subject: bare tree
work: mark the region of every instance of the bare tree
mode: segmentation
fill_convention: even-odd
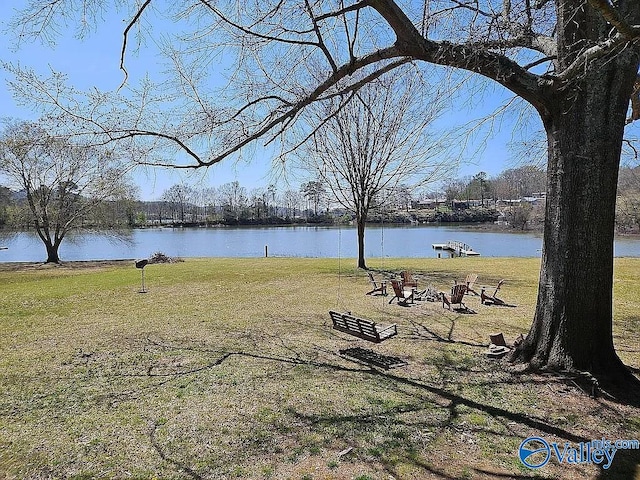
[[[46,262],[60,263],[59,247],[70,231],[81,228],[83,222],[106,201],[119,199],[128,196],[133,190],[126,177],[126,169],[113,151],[72,144],[69,138],[52,137],[38,123],[10,123],[6,128],[0,141],[0,173],[11,181],[10,186],[24,192],[26,199],[28,220],[45,246],[47,254]]]
[[[164,191],[161,197],[161,201],[166,202],[169,208],[171,209],[173,221],[179,221],[180,223],[184,223],[190,205],[193,205],[196,194],[195,190],[191,187],[182,183],[180,184],[175,184]]]
[[[4,186],[0,185],[0,229],[6,224],[9,217],[7,212],[7,208],[11,203],[12,193],[10,189]]]
[[[530,219],[532,215],[534,207],[530,203],[526,202],[521,202],[516,206],[511,208],[506,214],[509,223],[513,228],[521,230],[525,230]]]
[[[417,71],[406,68],[392,76],[370,82],[339,109],[337,105],[345,100],[340,97],[310,107],[310,119],[312,126],[319,125],[312,133],[313,142],[305,142],[300,149],[299,166],[308,170],[328,188],[337,202],[346,209],[354,214],[357,231],[357,267],[365,269],[365,232],[367,218],[376,198],[385,190],[396,190],[401,183],[407,183],[416,188],[436,179],[443,170],[442,156],[436,161],[436,154],[442,152],[441,144],[428,129],[438,111],[435,100],[427,106],[424,102],[417,102],[416,88],[424,83],[417,80]]]
[[[543,169],[533,165],[527,165],[521,167],[509,169],[502,172],[495,178],[494,182],[497,188],[497,192],[501,199],[516,199],[525,196],[529,196],[535,193],[545,193],[546,175]]]
[[[454,200],[460,198],[466,188],[466,182],[461,179],[448,179],[443,186],[445,198],[450,205],[453,206]]]
[[[268,204],[267,199],[267,192],[264,188],[260,187],[252,188],[249,194],[249,203],[251,210],[251,219],[259,221],[262,219],[267,217]]]
[[[295,219],[301,210],[300,206],[302,203],[302,196],[300,192],[292,190],[286,190],[282,195],[282,201],[286,211],[286,216],[292,218],[290,219]]]
[[[212,187],[204,187],[201,191],[201,201],[204,211],[204,220],[208,222],[216,217],[218,212],[218,208],[220,204],[219,194],[216,188]]]
[[[452,2],[399,2],[392,0],[303,2],[220,2],[202,1],[168,3],[166,14],[186,21],[167,45],[182,101],[164,102],[172,115],[159,116],[152,109],[159,97],[148,96],[149,89],[144,84],[135,109],[133,99],[91,94],[85,108],[58,77],[44,82],[28,71],[13,69],[19,80],[12,85],[19,95],[73,116],[78,128],[88,134],[102,133],[105,141],[147,139],[145,148],[167,142],[184,151],[194,167],[210,165],[242,152],[252,141],[278,139],[305,115],[308,106],[340,95],[353,96],[362,86],[409,62],[418,61],[472,73],[498,83],[527,102],[539,116],[548,140],[547,193],[543,255],[536,312],[529,334],[511,359],[535,368],[586,372],[622,384],[633,378],[617,356],[613,342],[613,242],[617,177],[625,125],[640,117],[640,89],[637,82],[640,59],[640,1],[571,0]],[[54,32],[60,21],[70,22],[76,0],[61,0],[43,5],[33,1],[12,23],[22,36]],[[127,41],[133,27],[162,13],[160,4],[130,2],[132,13],[124,32],[122,68],[126,68]],[[234,64],[231,87],[210,95],[207,74],[218,70],[217,59]],[[76,10],[82,23],[105,4],[100,0],[84,0]],[[114,109],[114,101],[124,101],[129,108]],[[191,25],[199,32],[184,32]],[[144,150],[138,142],[130,146]]]
[[[264,197],[264,201],[267,208],[267,216],[277,216],[278,212],[277,211],[276,198],[277,192],[277,188],[275,184],[269,184],[265,192]]]
[[[221,185],[218,189],[219,194],[224,216],[226,220],[232,220],[239,221],[247,205],[248,199],[246,188],[241,186],[238,180]]]

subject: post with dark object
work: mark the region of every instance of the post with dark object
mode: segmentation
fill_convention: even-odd
[[[136,268],[140,269],[141,271],[142,287],[139,293],[147,293],[145,289],[144,272],[144,267],[148,264],[148,260],[147,259],[143,259],[142,260],[138,260],[135,264]]]
[[[268,245],[265,245],[265,258],[269,257],[268,256]]]

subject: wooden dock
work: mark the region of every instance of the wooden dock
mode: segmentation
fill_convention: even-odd
[[[436,250],[441,250],[449,252],[453,256],[458,256],[462,257],[471,256],[478,256],[481,254],[475,251],[474,251],[472,247],[462,242],[456,241],[449,241],[442,244],[432,244],[432,248]]]

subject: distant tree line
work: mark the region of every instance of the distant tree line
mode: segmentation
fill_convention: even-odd
[[[330,206],[329,198],[321,183],[313,181],[302,184],[299,190],[289,189],[279,191],[274,184],[248,189],[235,180],[216,187],[207,186],[200,188],[183,184],[176,184],[165,190],[157,201],[138,203],[137,223],[153,225],[174,224],[222,224],[231,225],[313,223],[328,221]]]
[[[182,183],[171,186],[155,201],[140,201],[133,192],[128,196],[103,202],[89,214],[82,218],[82,226],[89,228],[127,228],[144,226],[221,224],[230,225],[258,225],[351,222],[352,216],[333,201],[330,193],[321,181],[313,180],[304,183],[298,188],[280,189],[273,185],[248,189],[236,181],[223,184],[217,187],[207,186],[200,188]],[[505,170],[496,176],[490,177],[483,172],[472,176],[452,179],[443,183],[440,189],[413,191],[404,184],[385,191],[378,196],[367,220],[372,223],[447,222],[483,222],[502,218],[514,229],[538,228],[543,222],[544,208],[522,200],[544,193],[546,172],[536,166],[524,166]],[[640,233],[640,167],[623,167],[620,171],[618,192],[617,223],[618,231],[624,233]],[[25,194],[0,185],[0,228],[30,229],[33,223],[24,213]],[[430,207],[421,209],[420,204],[430,200]]]
[[[618,233],[640,233],[640,166],[633,168],[621,168],[619,176],[618,191],[618,199],[616,207],[616,225]]]
[[[545,196],[546,170],[530,164],[522,167],[507,169],[494,177],[489,177],[483,172],[463,178],[454,178],[444,183],[441,190],[429,192],[422,197],[437,198],[445,205],[463,204],[468,206],[475,205],[471,210],[486,209],[498,212],[512,228],[523,230],[542,227],[544,220],[544,203],[534,201]],[[640,233],[640,166],[622,166],[619,173],[617,206],[616,211],[616,228],[619,233]],[[467,215],[471,215],[472,211],[467,211]]]

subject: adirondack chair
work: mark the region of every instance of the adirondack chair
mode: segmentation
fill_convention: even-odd
[[[401,272],[402,282],[403,286],[412,288],[417,289],[417,285],[418,285],[417,281],[413,278],[411,272],[407,271],[403,271]]]
[[[386,296],[387,294],[387,288],[386,281],[376,282],[376,281],[371,272],[367,272],[370,282],[373,288],[372,290],[366,293],[366,295],[371,295],[379,291],[381,295]]]
[[[481,296],[481,303],[487,305],[493,305],[511,307],[516,307],[516,305],[509,304],[504,301],[500,299],[496,296],[502,285],[505,279],[499,281],[494,291],[493,295],[488,295],[486,292],[485,287],[482,288],[480,296]]]
[[[443,292],[441,294],[444,309],[446,304],[451,311],[453,305],[458,304],[460,305],[459,309],[466,311],[470,311],[463,302],[465,294],[467,290],[467,286],[464,284],[457,284],[452,287],[450,298]]]
[[[397,299],[398,304],[406,306],[409,303],[414,303],[414,290],[410,289],[406,289],[400,281],[396,280],[391,280],[392,287],[394,292],[394,296],[389,302],[390,305],[393,301],[393,300]]]
[[[474,295],[478,296],[478,294],[473,288],[474,283],[477,281],[478,275],[476,274],[468,274],[464,282],[466,284],[467,288],[467,294],[473,293]]]

